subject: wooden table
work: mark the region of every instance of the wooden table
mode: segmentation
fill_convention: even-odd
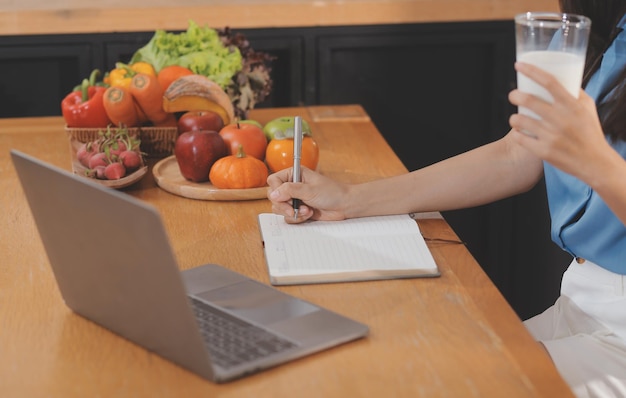
[[[515,14],[534,10],[559,11],[558,0],[392,0],[330,0],[326,1],[310,0],[213,0],[209,2],[198,0],[179,0],[175,2],[155,0],[101,0],[97,3],[80,0],[64,0],[51,2],[15,1],[0,8],[0,35],[65,34],[153,31],[159,29],[174,31],[187,29],[190,18],[203,25],[219,28],[227,26],[234,29],[363,25],[504,20],[512,19]]]
[[[283,287],[279,289],[369,324],[372,333],[365,338],[226,385],[215,385],[147,351],[72,313],[63,303],[9,157],[9,150],[15,148],[70,170],[69,147],[60,117],[0,120],[0,254],[0,396],[9,397],[311,397],[566,397],[572,395],[545,354],[462,244],[430,243],[430,247],[443,275],[439,278]],[[256,218],[258,213],[272,210],[267,200],[228,202],[194,200],[173,195],[157,187],[150,172],[142,181],[124,191],[157,207],[162,215],[182,270],[212,261],[267,283],[268,279]],[[402,173],[407,171],[359,106],[255,110],[250,117],[264,123],[277,116],[300,115],[310,122],[321,149],[320,171],[346,181],[359,181]],[[458,239],[439,214],[423,214],[419,222],[425,237]]]

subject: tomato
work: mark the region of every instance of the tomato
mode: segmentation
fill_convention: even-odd
[[[267,146],[265,158],[267,165],[272,172],[276,172],[293,166],[293,139],[288,138],[282,139],[272,139]],[[304,136],[302,144],[301,165],[310,169],[315,170],[317,167],[319,159],[319,148],[314,139],[310,136]]]
[[[262,128],[250,123],[233,123],[223,127],[219,132],[229,149],[229,155],[237,155],[239,146],[242,146],[246,155],[254,157],[262,161],[265,159],[267,140],[263,132]]]

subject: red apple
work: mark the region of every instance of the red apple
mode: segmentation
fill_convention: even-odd
[[[214,162],[228,154],[226,144],[217,131],[195,130],[185,132],[179,135],[175,143],[174,153],[182,175],[186,179],[195,182],[203,182],[209,180],[209,171]]]
[[[239,147],[241,145],[246,155],[254,157],[262,161],[265,159],[265,155],[267,144],[267,140],[262,128],[252,123],[246,123],[239,122],[227,125],[222,128],[219,133],[222,136],[231,155],[236,155]]]
[[[219,132],[224,126],[223,120],[219,114],[215,112],[206,110],[197,111],[188,111],[181,115],[177,123],[179,135],[187,131],[199,130],[203,130]]]

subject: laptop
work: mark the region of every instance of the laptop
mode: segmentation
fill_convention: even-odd
[[[128,195],[51,165],[13,149],[11,155],[61,294],[67,306],[76,313],[117,334],[215,383],[231,381],[292,360],[366,336],[369,327],[346,317],[284,293],[272,287],[216,264],[208,264],[180,272],[160,215],[154,207]]]

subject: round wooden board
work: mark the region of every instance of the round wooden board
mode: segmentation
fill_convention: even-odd
[[[155,164],[152,171],[156,182],[159,187],[171,193],[188,198],[203,200],[231,200],[235,201],[242,200],[251,200],[267,198],[267,187],[254,188],[248,189],[218,189],[209,182],[196,183],[185,179],[181,174],[175,156],[170,156],[161,160]]]

